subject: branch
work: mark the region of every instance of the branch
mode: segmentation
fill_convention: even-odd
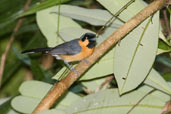
[[[89,64],[84,63],[86,62],[81,62],[77,65],[75,69],[79,72],[79,76],[77,76],[74,72],[70,72],[64,79],[54,85],[54,86],[43,99],[35,109],[32,114],[36,114],[39,112],[50,108],[55,102],[73,83],[95,63],[101,57],[110,49],[119,41],[126,35],[147,18],[154,13],[163,7],[167,0],[156,0],[153,2],[141,11],[127,22],[122,26],[115,32],[111,35],[102,43],[95,49],[95,51],[92,56],[88,57],[87,59],[89,62]]]
[[[0,86],[1,88],[1,83],[3,74],[6,61],[7,56],[13,42],[15,38],[15,36],[22,24],[23,19],[21,18],[20,18],[17,23],[14,29],[13,28],[13,33],[11,34],[10,39],[3,54],[2,55],[0,65]],[[31,0],[27,0],[24,7],[24,11],[26,11],[28,9],[31,2]]]

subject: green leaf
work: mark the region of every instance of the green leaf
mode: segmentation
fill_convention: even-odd
[[[130,33],[121,41],[120,45],[117,45],[116,48],[114,62],[114,72],[119,88],[120,95],[121,94],[122,94],[136,88],[138,85],[142,83],[151,69],[153,63],[156,55],[157,46],[158,42],[159,18],[159,13],[158,13],[154,15],[153,19],[153,23],[151,23],[151,18],[146,19],[146,20]]]
[[[2,97],[11,95],[12,96],[18,95],[18,91],[17,91],[21,83],[23,82],[25,73],[25,69],[23,68],[19,68],[21,69],[17,69],[17,71],[11,76],[13,77],[9,77],[11,78],[6,82],[4,87],[2,89],[1,87],[1,92],[0,96]],[[14,64],[13,68],[15,66]]]
[[[22,10],[23,10],[24,5],[26,1],[22,0],[8,1],[10,0],[1,0],[0,3],[1,4],[0,11],[0,35],[9,34],[11,34],[11,31],[13,31],[13,27],[14,28],[16,24],[16,20],[19,15],[20,15]],[[35,1],[37,0],[33,0]]]
[[[62,42],[60,38],[57,37],[57,24],[58,20],[57,15],[55,12],[57,12],[58,8],[59,7],[55,6],[42,11],[41,11],[37,13],[37,21],[40,28],[43,34],[44,34],[48,41],[48,46],[53,47]],[[104,10],[98,10],[81,8],[79,7],[66,5],[62,5],[60,10],[60,14],[63,15],[67,13],[69,13],[68,16],[74,19],[78,19],[83,21],[87,20],[87,22],[95,24],[95,22],[99,21],[99,23],[103,23],[98,25],[100,25],[104,24],[111,15],[107,12]],[[83,33],[88,32],[90,31],[88,30],[81,29],[81,27],[71,19],[66,17],[60,16],[60,20],[59,31],[60,36],[66,41],[73,40],[71,39],[79,38]],[[122,23],[119,21],[115,21],[113,25],[114,28],[110,28],[113,29],[113,31],[117,29]],[[106,16],[100,14],[103,13],[106,15],[110,15],[106,20]],[[94,17],[92,20],[92,13],[90,12],[93,12]],[[77,15],[77,18],[75,18],[75,15]],[[48,24],[47,21],[47,20],[49,20]],[[82,19],[85,18],[86,15],[86,19]],[[100,37],[99,39],[101,39]],[[84,13],[85,12],[87,13]]]
[[[11,77],[12,75],[13,77],[13,74],[17,72],[17,71],[21,65],[21,62],[17,60],[11,63],[6,64],[4,71],[2,82],[2,85],[6,83]],[[9,71],[9,69],[10,69],[10,70]]]
[[[13,108],[18,111],[24,113],[31,113],[41,100],[47,93],[53,85],[50,85],[50,84],[38,81],[26,81],[20,86],[19,90],[21,94],[21,95],[14,98],[11,103]],[[80,97],[77,95],[71,92],[67,92],[66,94],[62,95],[57,103],[56,107],[54,108],[57,109],[62,110],[68,107],[69,106],[74,104],[76,100],[80,100]]]
[[[24,113],[31,114],[36,107],[39,103],[41,100],[42,99],[39,99],[31,97],[22,96],[18,96],[14,98],[11,103],[12,107],[16,110],[22,113]]]
[[[45,112],[42,112],[39,114],[47,112],[48,113],[58,113],[65,113],[69,114],[76,113],[92,114],[92,113],[96,114],[102,113],[104,112],[108,114],[119,113],[119,114],[128,112],[129,109],[133,106],[145,95],[152,90],[154,90],[150,87],[146,86],[143,86],[138,89],[127,94],[120,96],[118,90],[116,89],[110,89],[101,91],[94,94],[92,94],[82,98],[70,92],[66,93],[68,94],[63,95],[55,109],[45,111]],[[42,98],[44,96],[42,91],[45,91],[44,87],[47,88],[46,86],[50,86],[45,83],[36,81],[28,81],[24,83],[23,83],[20,90],[23,95],[21,96],[15,97],[12,101],[12,107],[16,110],[23,113],[31,113],[35,107],[40,101],[38,93],[40,92]],[[166,101],[170,99],[169,95],[163,93],[159,91],[156,91],[151,94],[147,95],[140,103],[140,104],[136,106],[134,110],[132,112],[133,114],[144,113],[148,113],[152,114],[161,113],[163,107]],[[26,92],[26,88],[28,90],[29,88],[30,93]],[[29,94],[32,93],[32,95]]]
[[[162,75],[163,77],[166,81],[170,81],[171,83],[171,72],[167,72],[169,73],[165,73]]]
[[[21,27],[21,28],[17,33],[17,35],[23,35],[25,33],[38,31],[39,30],[37,26],[37,24],[34,24],[26,23],[26,25]],[[30,20],[32,19],[27,19]]]
[[[84,34],[88,32],[93,33],[95,33],[87,29],[78,28],[76,27],[77,28],[69,27],[69,28],[61,29],[61,31],[59,33],[63,40],[65,41],[69,41],[74,39],[79,38]]]
[[[50,109],[52,110],[47,110],[37,113],[40,114],[67,114],[62,110]]]
[[[156,60],[157,62],[162,64],[170,68],[171,68],[171,61],[170,57],[164,56],[157,56]]]
[[[85,97],[79,101],[75,102],[75,104],[67,108],[66,110],[68,113],[69,114],[73,113],[76,114],[97,114],[101,113],[112,114],[116,113],[117,114],[126,114],[129,110],[133,106],[145,95],[152,90],[152,88],[145,86],[143,86],[137,90],[125,95],[119,96],[119,93],[117,89],[110,89],[101,91],[94,94],[89,95]],[[131,113],[132,114],[158,114],[162,112],[162,107],[164,106],[165,102],[158,97],[157,97],[154,95],[150,94],[142,100],[139,105],[136,106]],[[164,97],[163,93],[160,94]],[[169,95],[164,95],[167,96]],[[168,99],[169,101],[169,96]]]
[[[73,19],[79,20],[85,22],[86,22],[92,25],[98,26],[102,26],[113,16],[110,13],[105,10],[97,9],[89,9],[76,6],[66,5],[61,5],[60,14],[64,16],[69,17]],[[118,27],[122,25],[122,24],[118,19],[110,26],[113,27]],[[57,8],[52,11],[58,13],[58,8]]]
[[[64,110],[70,106],[74,105],[76,103],[74,102],[81,99],[81,97],[71,92],[68,92],[62,96],[63,97],[59,99],[61,99],[61,102],[60,100],[55,108],[56,109],[60,110]]]
[[[106,79],[108,77],[104,77],[104,78],[92,80],[84,81],[81,82],[87,89],[93,92],[94,90],[94,92],[99,91],[98,88]],[[102,89],[107,89],[105,88],[109,85],[107,83]]]
[[[161,54],[167,52],[171,52],[171,46],[170,46],[162,40],[160,38],[158,46],[157,54]]]
[[[33,74],[35,79],[39,80],[43,80],[46,76],[45,70],[41,67],[37,60],[31,60],[31,67],[30,65],[31,69],[31,70]]]
[[[170,46],[162,40],[159,40],[159,43],[158,48],[161,49],[171,51],[171,46]]]
[[[21,14],[21,16],[25,16],[36,13],[36,12],[44,9],[52,6],[64,3],[69,1],[71,0],[47,0],[45,1],[40,3],[32,7],[27,11]]]
[[[7,114],[9,111],[11,107],[10,105],[11,99],[5,98],[1,99],[0,100],[0,114]]]
[[[68,28],[61,29],[61,31],[59,33],[61,37],[64,41],[69,41],[80,37],[84,34],[88,32],[93,33],[95,33],[87,29],[83,29],[79,28],[75,27],[77,28],[70,27]]]
[[[57,36],[57,23],[58,21],[57,14],[56,14],[51,11],[57,7],[53,7],[37,12],[36,17],[38,25],[41,31],[46,38],[47,39],[47,43],[49,47],[53,47],[62,42],[64,42],[58,37]],[[66,17],[60,16],[60,20],[59,31],[59,33],[61,29],[72,27],[81,28],[80,25],[79,25],[76,23],[71,19]],[[48,24],[47,22],[48,19]]]
[[[20,54],[22,53],[18,51],[20,50],[16,50],[18,49],[14,47],[12,48],[14,53],[15,53],[17,58],[23,62],[28,65],[31,65],[30,59],[29,59],[28,55],[22,54]]]
[[[28,97],[33,97],[39,99],[41,99],[45,96],[52,86],[51,84],[46,83],[38,81],[26,81],[23,83],[22,84],[19,89],[19,91],[21,94],[22,95]]]
[[[156,72],[153,68],[148,75],[145,81],[144,82],[145,84],[155,88],[164,92],[166,92],[166,93],[171,95],[171,86],[169,86],[169,85],[162,77],[158,72],[157,74],[157,70]]]
[[[37,48],[40,47],[38,48],[42,47],[46,47],[47,46],[46,41],[46,40],[42,35],[39,30],[37,33],[36,31],[36,33],[29,41],[25,46],[24,49],[25,50]]]
[[[90,79],[102,77],[113,73],[113,66],[114,62],[113,61],[115,48],[112,49],[107,53],[98,61],[79,79],[82,80],[88,80]]]
[[[135,15],[146,6],[145,2],[144,2],[141,0],[135,0],[135,2],[134,2],[130,5],[129,5],[127,9],[122,12],[118,17],[122,20],[126,22],[127,21]],[[118,9],[120,9],[130,1],[131,0],[96,0],[102,5],[114,15],[116,15],[114,14],[120,10]]]
[[[163,42],[164,40],[164,44],[165,43],[169,46],[171,46],[171,44],[164,35],[161,29],[161,24],[160,27],[159,37]]]

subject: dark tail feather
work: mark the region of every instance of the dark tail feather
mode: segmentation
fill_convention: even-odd
[[[25,54],[29,54],[38,52],[47,53],[52,49],[50,48],[38,48],[36,49],[26,50],[20,53]]]

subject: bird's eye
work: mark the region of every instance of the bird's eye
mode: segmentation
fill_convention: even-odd
[[[84,37],[80,40],[85,41],[86,39],[86,37]]]

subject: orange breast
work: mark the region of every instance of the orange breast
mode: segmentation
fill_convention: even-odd
[[[68,62],[79,61],[86,58],[92,54],[94,50],[94,48],[91,48],[91,49],[87,47],[88,42],[89,44],[88,40],[83,42],[81,41],[79,41],[79,43],[82,47],[82,49],[80,53],[73,55],[59,55],[60,57]]]

